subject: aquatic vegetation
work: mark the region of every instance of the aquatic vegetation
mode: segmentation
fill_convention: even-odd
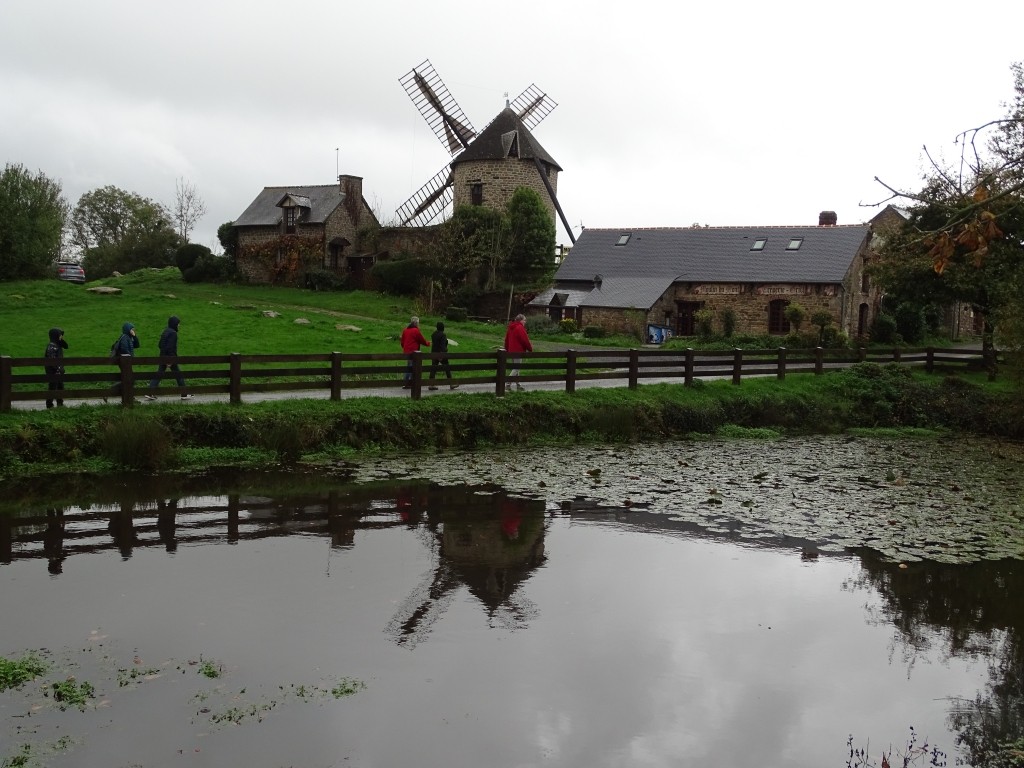
[[[34,654],[29,653],[18,659],[10,659],[0,658],[0,691],[12,688],[16,688],[46,672],[48,668],[46,664]]]
[[[95,697],[95,690],[93,685],[87,681],[78,682],[73,677],[65,680],[53,682],[50,690],[54,701],[58,703],[59,709],[64,710],[70,707],[76,707],[84,711],[88,699]]]

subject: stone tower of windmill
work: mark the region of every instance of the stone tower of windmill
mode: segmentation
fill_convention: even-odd
[[[561,167],[530,132],[558,105],[532,84],[498,114],[481,132],[477,133],[428,60],[400,78],[400,82],[421,114],[453,159],[450,163],[429,180],[396,211],[396,218],[402,226],[420,226],[434,222],[452,206],[475,205],[504,209],[517,188],[526,187],[535,190],[546,203],[553,221],[557,212],[571,239],[571,231],[557,198],[557,180]]]

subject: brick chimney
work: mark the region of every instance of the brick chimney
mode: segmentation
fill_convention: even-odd
[[[837,226],[837,214],[833,211],[821,211],[819,214],[818,226]]]

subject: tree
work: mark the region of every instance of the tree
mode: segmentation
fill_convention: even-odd
[[[196,191],[195,186],[182,179],[177,179],[175,202],[172,213],[174,222],[180,239],[186,244],[189,240],[189,235],[197,223],[207,213],[205,203]]]
[[[785,307],[784,314],[785,317],[792,327],[795,333],[799,333],[802,324],[807,315],[806,309],[801,305],[797,303],[790,303]]]
[[[516,189],[509,203],[507,212],[510,232],[509,241],[509,253],[505,268],[505,276],[508,280],[521,283],[543,282],[553,274],[555,267],[554,255],[556,231],[554,221],[539,194],[532,189],[521,187]]]
[[[63,195],[60,182],[48,178],[42,171],[32,174],[23,166],[8,163],[0,177],[0,279],[36,278],[46,276],[52,262],[59,257],[63,231],[70,207]]]
[[[1012,286],[1020,285],[1024,271],[1024,80],[1024,68],[1019,62],[1013,65],[1015,97],[1004,117],[962,132],[956,139],[961,148],[958,167],[943,167],[926,152],[931,166],[922,189],[916,192],[897,189],[876,178],[891,194],[883,203],[897,198],[910,209],[910,220],[901,228],[887,232],[873,271],[885,291],[896,294],[903,301],[913,301],[924,308],[928,303],[958,301],[969,303],[984,318],[983,343],[991,378],[996,375],[994,343],[999,318],[1017,314],[1024,299]]]
[[[171,223],[171,216],[161,204],[110,185],[84,194],[72,212],[70,222],[71,239],[84,253],[83,264],[89,274],[105,275],[115,271],[128,272],[143,267],[163,267],[175,264],[175,252],[180,240]]]

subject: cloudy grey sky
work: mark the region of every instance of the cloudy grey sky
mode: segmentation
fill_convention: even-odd
[[[428,58],[478,131],[527,85],[535,83],[560,105],[533,132],[560,165],[559,198],[575,235],[584,227],[816,224],[819,210],[836,210],[841,224],[865,221],[877,210],[860,207],[886,196],[875,175],[896,186],[917,187],[923,165],[922,146],[954,158],[956,133],[1002,115],[1013,88],[1009,64],[1023,58],[1024,3],[1014,0],[975,3],[907,0],[732,2],[524,0],[510,4],[477,4],[454,0],[357,2],[237,0],[87,0],[0,1],[0,148],[4,159],[59,179],[72,206],[84,192],[110,184],[171,205],[179,177],[194,185],[209,209],[191,239],[215,247],[217,226],[235,219],[264,186],[333,183],[337,170],[364,177],[364,197],[384,219],[450,159],[401,88],[397,79]]]

